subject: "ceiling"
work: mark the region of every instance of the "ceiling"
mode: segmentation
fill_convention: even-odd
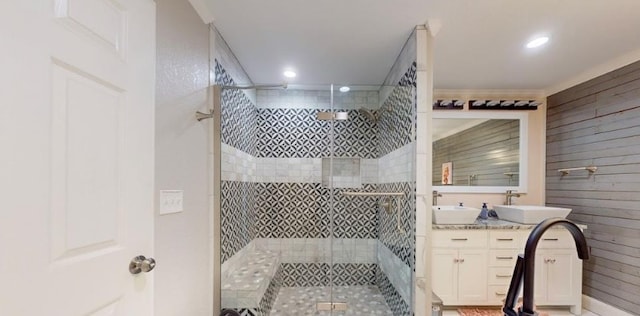
[[[434,85],[436,89],[545,89],[569,81],[595,67],[625,56],[640,59],[640,0],[548,0],[526,1],[500,0],[313,0],[208,0],[213,13],[214,23],[254,83],[259,84],[284,82],[283,69],[290,66],[299,74],[290,84],[309,85],[339,84],[377,86],[382,83],[415,25],[424,24],[428,21],[441,25],[434,38]],[[537,34],[548,35],[551,39],[547,45],[534,49],[525,49],[524,44]]]

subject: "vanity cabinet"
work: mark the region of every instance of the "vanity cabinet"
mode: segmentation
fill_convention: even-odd
[[[433,248],[433,271],[438,273],[433,273],[433,290],[441,298],[444,303],[449,305],[470,304],[483,304],[487,299],[487,273],[478,273],[487,270],[487,254],[486,250],[487,238],[485,232],[454,231],[444,231],[434,235],[434,245],[439,245]]]
[[[444,305],[503,305],[518,255],[524,252],[524,248],[531,229],[434,229],[432,237],[433,255],[432,266],[433,290],[442,300]],[[577,256],[574,242],[569,232],[562,229],[553,229],[546,232],[539,242],[536,253],[535,294],[534,300],[536,305],[571,306],[571,313],[578,314],[581,309],[582,262]]]
[[[562,230],[552,230],[545,233],[539,243],[536,255],[536,278],[534,288],[534,299],[537,305],[568,305],[572,307],[571,312],[575,314],[581,310],[582,268],[582,262],[577,256],[574,242],[569,232]]]
[[[487,303],[493,305],[502,305],[508,291],[509,285],[512,278],[514,267],[519,253],[523,253],[524,243],[523,233],[519,231],[503,230],[488,230],[487,233],[489,242],[488,249],[489,256],[488,273],[488,299]]]

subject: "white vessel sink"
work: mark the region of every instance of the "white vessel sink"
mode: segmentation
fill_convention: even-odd
[[[470,224],[474,223],[480,212],[480,209],[468,207],[464,207],[449,205],[437,205],[432,207],[433,211],[432,219],[435,224]]]
[[[568,208],[550,207],[545,206],[525,205],[496,205],[494,207],[495,211],[500,219],[525,224],[536,224],[548,218],[560,217],[565,218],[572,210]]]

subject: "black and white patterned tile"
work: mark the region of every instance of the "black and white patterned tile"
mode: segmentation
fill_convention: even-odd
[[[259,157],[298,158],[318,158],[330,156],[331,132],[331,122],[318,120],[316,116],[320,109],[269,109],[263,108],[258,110],[257,129],[258,136],[257,151]],[[335,110],[348,112],[349,120],[334,122],[334,157],[342,157],[377,158],[377,144],[376,123],[368,119],[357,110]]]
[[[326,198],[326,189],[321,188],[320,184],[316,183],[257,183],[256,218],[256,229],[257,237],[266,238],[325,238],[329,236],[329,213],[328,208],[324,207]]]
[[[221,181],[221,259],[223,263],[247,245],[255,237],[255,184],[247,182],[227,181]]]
[[[376,264],[352,263],[339,263],[333,265],[333,286],[345,286],[368,285],[376,285],[375,273],[377,266]]]
[[[242,316],[264,316],[255,308],[246,308],[241,309],[233,309],[236,311]]]
[[[258,238],[329,238],[331,225],[330,210],[330,189],[324,188],[318,183],[257,183],[256,202],[256,224],[255,231]],[[370,197],[348,197],[341,194],[342,189],[333,189],[334,203],[333,221],[334,237],[339,238],[377,238],[378,219],[376,198]],[[366,183],[360,191],[375,191],[375,185]]]
[[[257,157],[257,110],[255,106],[244,93],[241,89],[223,89],[221,99],[221,142]],[[215,78],[217,84],[226,85],[233,85],[236,83],[217,60],[215,60]]]
[[[415,239],[414,233],[415,225],[415,203],[413,199],[415,188],[413,183],[388,183],[379,185],[381,191],[390,192],[404,192],[404,196],[395,200],[401,204],[397,207],[400,211],[400,224],[404,232],[400,232],[397,226],[397,216],[395,212],[390,214],[381,208],[379,211],[379,240],[407,265],[411,267],[414,267]]]
[[[313,287],[328,286],[330,283],[330,263],[281,263],[282,274],[282,287]]]
[[[393,285],[389,280],[382,270],[378,267],[376,270],[376,283],[378,288],[382,294],[385,299],[386,303],[392,311],[392,315],[397,316],[411,316],[412,314],[411,308],[397,291]]]
[[[376,281],[376,271],[377,265],[370,263],[336,263],[332,265],[328,263],[281,263],[282,277],[282,286],[287,287],[310,287],[329,286],[333,283],[336,286],[350,286],[375,285]],[[329,269],[333,265],[333,272]]]
[[[226,308],[221,310],[221,316],[230,316],[235,315],[237,314],[231,312],[236,312],[241,316],[262,316],[257,308]]]
[[[379,216],[377,211],[379,203],[379,197],[375,196],[346,196],[341,193],[345,191],[366,192],[375,192],[378,185],[370,184],[363,184],[361,189],[334,189],[334,233],[333,237],[338,238],[374,238],[378,237],[378,226]]]
[[[378,121],[378,126],[379,158],[415,140],[416,108],[415,90],[416,82],[416,64],[414,61],[411,66],[406,72],[392,92],[384,102],[380,110],[380,117]]]
[[[283,278],[283,273],[282,266],[280,266],[271,281],[260,302],[260,311],[263,316],[269,316],[272,310],[278,294],[282,286]]]

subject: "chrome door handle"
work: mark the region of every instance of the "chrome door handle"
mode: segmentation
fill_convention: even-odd
[[[138,274],[141,272],[148,272],[154,269],[156,265],[156,261],[152,258],[147,258],[144,256],[140,255],[135,257],[131,260],[131,261],[129,265],[129,270],[131,274]]]

